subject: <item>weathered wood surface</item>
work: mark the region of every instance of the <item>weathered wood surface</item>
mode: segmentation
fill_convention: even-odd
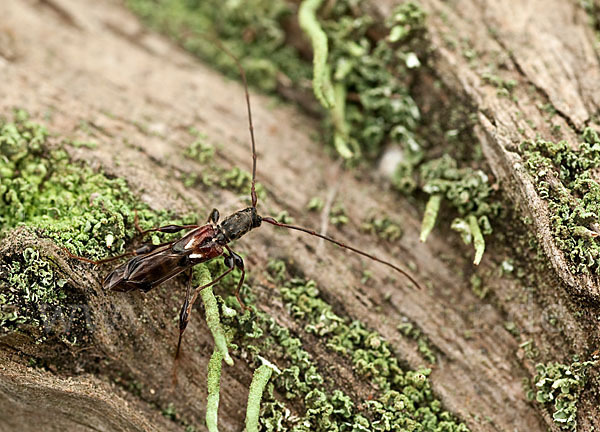
[[[472,251],[444,229],[436,229],[425,246],[418,241],[420,211],[376,182],[338,171],[309,135],[318,125],[292,108],[274,106],[268,98],[252,94],[259,149],[258,176],[269,192],[268,201],[259,205],[264,214],[286,209],[302,225],[319,227],[319,216],[305,214],[304,207],[310,198],[336,186],[352,220],[343,230],[331,229],[329,233],[394,261],[415,263],[420,280],[432,282],[426,292],[407,291],[404,281],[386,282],[387,268],[364,262],[377,276],[369,287],[361,285],[361,259],[317,244],[313,239],[265,227],[244,238],[237,247],[248,254],[247,268],[262,269],[270,256],[293,260],[320,288],[339,313],[361,320],[391,340],[399,357],[415,368],[422,362],[413,344],[400,337],[396,327],[402,314],[420,326],[440,354],[432,376],[434,388],[447,408],[462,418],[475,431],[542,431],[555,427],[547,414],[526,400],[520,381],[532,375],[533,365],[503,324],[512,320],[540,348],[542,361],[567,360],[572,353],[587,353],[599,338],[590,313],[574,315],[583,306],[574,304],[569,293],[586,291],[591,298],[598,295],[597,282],[570,277],[561,255],[549,240],[546,210],[520,167],[513,147],[521,140],[515,129],[522,126],[530,136],[550,133],[537,103],[551,101],[560,112],[560,121],[572,139],[598,109],[598,59],[584,13],[574,1],[525,1],[517,8],[512,0],[492,2],[427,0],[436,68],[442,80],[474,107],[479,115],[478,133],[492,170],[522,209],[534,217],[538,236],[569,291],[549,272],[534,298],[517,280],[490,276],[485,282],[494,294],[491,300],[480,300],[470,289]],[[224,144],[217,161],[228,166],[250,167],[243,90],[195,60],[159,36],[147,32],[117,0],[8,0],[0,3],[0,113],[17,105],[48,121],[51,130],[76,137],[82,120],[92,125],[97,134],[98,148],[73,150],[73,155],[112,175],[121,176],[153,207],[179,210],[219,208],[224,214],[241,206],[239,198],[225,193],[216,197],[182,186],[181,176],[199,168],[183,156],[189,126],[196,126],[212,142]],[[176,281],[148,294],[105,295],[99,287],[100,273],[84,266],[71,267],[53,245],[16,234],[2,244],[2,252],[33,243],[56,255],[94,316],[95,330],[88,350],[61,354],[73,364],[45,371],[26,368],[28,358],[53,347],[35,346],[18,336],[3,339],[0,360],[0,430],[31,430],[34,417],[48,426],[45,430],[181,430],[181,426],[164,419],[157,409],[173,402],[182,416],[199,426],[204,423],[206,367],[213,343],[199,312],[194,315],[188,331],[187,361],[181,367],[178,391],[171,392],[170,371],[176,332],[175,318],[183,293]],[[234,368],[224,368],[220,415],[223,430],[241,430],[251,369],[238,357]],[[497,95],[460,51],[447,48],[446,35],[461,41],[465,36],[480,54],[482,69],[487,55],[501,57],[502,73],[519,81],[517,102]],[[380,242],[356,229],[371,208],[403,219],[405,236],[395,245]],[[580,430],[600,429],[599,396],[588,390],[580,405]],[[264,310],[285,321],[282,305],[269,303],[269,283],[257,272],[252,284]],[[491,243],[479,271],[496,276],[498,263],[508,256],[511,246]],[[368,397],[370,384],[334,365],[326,372],[348,384],[357,397]],[[143,384],[137,396],[114,384],[119,375]],[[325,365],[329,354],[317,346],[307,347]],[[535,131],[514,112],[521,111],[538,126]],[[548,310],[558,317],[558,327],[547,326]],[[292,321],[283,323],[304,334]],[[388,2],[378,5],[385,12]]]
[[[600,103],[600,67],[596,36],[590,24],[590,18],[578,1],[494,1],[460,0],[450,2],[424,1],[431,11],[430,22],[433,44],[436,48],[438,70],[445,83],[467,98],[477,111],[479,119],[478,135],[493,172],[503,183],[503,187],[524,212],[532,217],[541,243],[555,270],[573,294],[585,296],[596,303],[600,302],[600,288],[597,277],[571,274],[564,257],[552,240],[546,206],[537,194],[516,149],[525,137],[532,139],[539,135],[547,139],[553,139],[552,126],[559,125],[564,138],[573,143],[579,143],[579,135],[586,126],[597,126]],[[515,80],[517,85],[510,98],[499,94],[497,88],[486,82],[483,77],[486,72],[506,80]],[[543,108],[549,104],[558,112],[551,120]],[[469,60],[464,54],[467,49],[475,53],[475,60]],[[449,41],[456,42],[456,47],[452,48]]]

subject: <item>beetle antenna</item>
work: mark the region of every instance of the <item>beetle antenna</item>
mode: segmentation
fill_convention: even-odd
[[[252,157],[253,161],[252,172],[251,193],[252,207],[256,207],[257,203],[257,197],[255,188],[256,168],[257,158],[253,124],[249,92],[245,71],[242,66],[238,58],[219,40],[215,38],[210,38],[218,47],[234,61],[239,71],[244,87],[245,93],[249,127],[251,142]]]
[[[343,248],[348,249],[358,254],[366,257],[370,259],[388,266],[400,273],[412,282],[418,289],[422,289],[421,285],[406,271],[389,262],[338,241],[330,237],[317,233],[314,231],[301,227],[279,222],[270,217],[263,217],[262,221],[276,226],[299,231],[318,237],[335,244]]]

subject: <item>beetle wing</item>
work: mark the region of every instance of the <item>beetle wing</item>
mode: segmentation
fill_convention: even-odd
[[[191,232],[182,238],[160,246],[147,254],[136,256],[126,263],[118,267],[105,278],[103,285],[105,289],[116,291],[130,291],[136,289],[148,291],[156,286],[195,265],[209,260],[222,254],[223,250],[221,246],[211,241],[216,233],[215,229],[210,225],[206,225]]]
[[[117,291],[129,291],[136,289],[147,291],[159,284],[175,276],[191,266],[186,262],[185,255],[171,252],[171,247],[167,248],[144,255],[135,257],[121,266],[117,268],[106,277],[103,284],[106,289]]]

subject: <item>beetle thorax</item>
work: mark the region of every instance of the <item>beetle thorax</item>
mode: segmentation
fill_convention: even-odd
[[[238,211],[227,217],[223,221],[218,227],[220,232],[217,238],[217,242],[221,244],[225,244],[238,239],[253,229],[258,227],[261,225],[262,219],[258,214],[255,207],[248,207],[248,208]]]

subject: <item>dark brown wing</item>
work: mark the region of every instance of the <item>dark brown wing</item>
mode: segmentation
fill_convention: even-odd
[[[191,232],[182,238],[171,243],[166,244],[147,254],[134,257],[128,262],[117,268],[106,277],[103,284],[105,289],[124,292],[139,289],[146,292],[165,281],[170,279],[178,274],[195,265],[209,260],[222,254],[222,247],[210,242],[215,233],[213,226],[207,225]]]
[[[175,276],[191,266],[185,255],[171,253],[171,248],[157,253],[135,257],[128,262],[116,269],[105,278],[104,285],[106,289],[117,291],[129,291],[135,289],[139,289],[146,292],[159,284]]]

